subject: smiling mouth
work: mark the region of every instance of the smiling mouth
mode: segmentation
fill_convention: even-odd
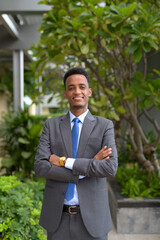
[[[75,97],[72,99],[78,101],[83,100],[83,97]]]

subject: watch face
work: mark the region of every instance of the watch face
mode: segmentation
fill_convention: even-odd
[[[66,159],[66,157],[64,156],[60,158],[60,164],[61,166],[65,166],[65,162],[64,162]]]

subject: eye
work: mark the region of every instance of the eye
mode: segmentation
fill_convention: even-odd
[[[73,87],[69,87],[68,90],[71,91],[75,88]]]
[[[80,89],[83,90],[85,89],[85,86],[80,86]]]

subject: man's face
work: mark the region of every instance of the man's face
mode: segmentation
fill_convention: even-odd
[[[64,93],[64,97],[67,98],[70,106],[70,110],[83,109],[85,113],[88,107],[88,99],[91,95],[92,94],[92,90],[89,87],[88,82],[85,76],[80,74],[76,74],[69,76],[66,80],[66,90]]]

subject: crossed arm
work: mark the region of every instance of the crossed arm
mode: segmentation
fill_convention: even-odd
[[[104,146],[94,157],[94,159],[99,160],[107,160],[109,159],[109,155],[112,153],[112,149],[110,148],[107,149],[107,146]],[[59,166],[61,166],[59,160],[60,157],[54,154],[52,154],[51,156],[50,154],[49,162],[54,165],[57,166],[61,167]]]
[[[72,171],[65,167],[60,167],[59,157],[62,157],[51,153],[50,133],[49,131],[50,129],[47,122],[44,127],[35,159],[34,167],[36,175],[40,177],[44,177],[48,179],[52,179],[58,181],[69,182],[73,182],[77,183],[80,175],[88,177],[106,177],[109,175],[114,176],[116,172],[118,163],[117,162],[117,154],[115,144],[113,126],[112,122],[107,123],[106,129],[103,135],[103,141],[102,145],[105,144],[103,148],[93,157],[89,158],[77,158],[74,163]],[[107,150],[107,145],[109,147]]]

